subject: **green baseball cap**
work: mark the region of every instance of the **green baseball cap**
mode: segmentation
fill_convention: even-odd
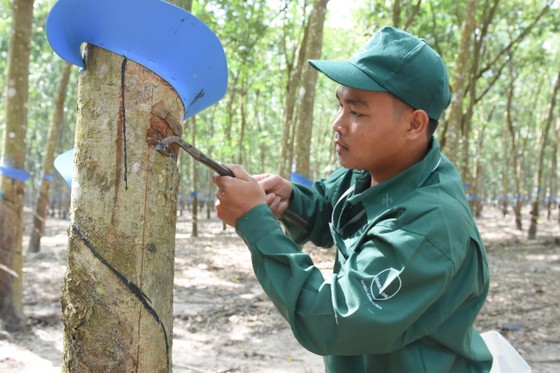
[[[308,61],[311,66],[339,84],[353,88],[372,91],[389,92],[415,109],[425,110],[431,119],[439,120],[442,112],[450,103],[451,98],[446,67],[439,54],[424,41],[402,30],[392,27],[384,27],[375,34],[356,54],[346,61],[312,60]]]

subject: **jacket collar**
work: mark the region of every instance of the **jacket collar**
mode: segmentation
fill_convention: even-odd
[[[392,178],[372,187],[370,187],[364,190],[360,188],[366,180],[369,180],[369,174],[365,171],[355,171],[356,191],[347,198],[347,203],[354,205],[361,204],[365,207],[368,218],[372,218],[393,207],[397,204],[405,197],[423,185],[430,176],[437,170],[441,163],[443,157],[441,153],[439,144],[435,138],[433,138],[429,149],[425,157],[420,161]]]

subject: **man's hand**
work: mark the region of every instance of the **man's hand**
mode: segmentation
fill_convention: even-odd
[[[288,180],[284,179],[279,176],[270,174],[262,174],[260,175],[254,175],[253,178],[258,181],[259,184],[266,193],[266,201],[269,207],[276,217],[280,218],[289,205],[292,192],[292,188],[291,184]]]
[[[235,227],[239,218],[257,205],[267,203],[267,199],[264,191],[254,178],[251,177],[241,166],[233,165],[226,165],[234,174],[235,178],[227,176],[215,176],[212,181],[218,186],[219,190],[217,196],[218,201],[216,203],[217,216],[228,225]]]

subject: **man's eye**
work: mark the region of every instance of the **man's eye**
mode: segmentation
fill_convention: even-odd
[[[360,116],[360,114],[352,111],[351,113],[350,113],[352,117],[356,118]]]

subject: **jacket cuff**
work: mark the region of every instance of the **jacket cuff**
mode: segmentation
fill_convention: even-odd
[[[236,226],[236,231],[238,235],[248,243],[252,244],[255,243],[271,232],[277,229],[281,229],[280,225],[266,204],[260,204],[249,211],[238,220]]]

